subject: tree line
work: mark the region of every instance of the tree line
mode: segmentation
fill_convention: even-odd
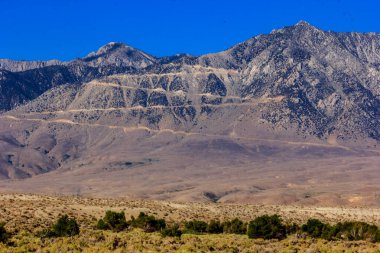
[[[373,242],[380,242],[380,230],[377,226],[362,222],[353,221],[351,222],[340,222],[334,225],[327,224],[317,219],[310,219],[304,224],[300,226],[294,223],[290,224],[284,223],[282,219],[279,215],[266,215],[260,216],[248,222],[244,222],[237,218],[225,221],[211,220],[208,222],[196,219],[185,221],[181,223],[168,224],[164,219],[157,218],[152,215],[148,215],[142,212],[136,218],[132,216],[130,220],[127,220],[124,212],[107,211],[102,219],[97,221],[96,228],[100,230],[111,230],[115,232],[120,232],[132,228],[138,228],[148,233],[154,232],[158,232],[165,237],[179,237],[183,234],[245,234],[250,238],[276,239],[280,240],[285,239],[288,235],[295,234],[330,240],[365,240]],[[42,238],[51,237],[66,237],[78,235],[80,232],[80,227],[76,220],[65,215],[58,218],[56,223],[49,228],[37,233],[37,236]],[[4,223],[0,223],[0,242],[5,242],[12,236],[6,231]]]

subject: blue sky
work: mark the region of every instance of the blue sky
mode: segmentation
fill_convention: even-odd
[[[349,0],[308,0],[301,1],[289,0],[277,1],[263,0],[259,1],[239,0],[226,1],[222,0],[134,0],[103,0],[0,0],[0,15],[1,19],[0,36],[0,58],[22,59],[31,60],[39,59],[43,60],[52,59],[68,60],[84,56],[88,53],[111,41],[122,42],[156,56],[162,56],[185,52],[195,55],[220,51],[256,35],[269,32],[274,29],[295,24],[300,20],[304,20],[322,29],[338,31],[380,32],[380,1],[370,0],[353,1]]]

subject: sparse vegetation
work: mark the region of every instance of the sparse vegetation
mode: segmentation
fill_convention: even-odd
[[[352,216],[335,216],[335,220],[326,220],[323,211],[316,215],[304,214],[310,217],[322,217],[321,221],[314,218],[311,222],[306,219],[294,223],[300,216],[297,208],[288,215],[280,212],[285,209],[269,209],[265,206],[259,206],[252,212],[252,206],[222,205],[194,203],[184,204],[154,201],[136,201],[88,199],[66,197],[62,198],[33,196],[11,197],[0,195],[0,199],[4,205],[0,210],[0,219],[8,222],[1,225],[0,234],[12,235],[0,244],[0,252],[164,252],[321,252],[380,252],[379,234],[377,222],[349,221],[359,218]],[[260,230],[261,236],[249,237],[249,224],[264,224]],[[74,236],[75,233],[66,233],[70,224],[69,220],[75,220],[80,226],[80,233]],[[282,231],[287,236],[267,236],[276,233],[272,231]],[[278,212],[282,215],[262,215],[266,213],[273,214]],[[282,240],[267,240],[263,238],[277,238]],[[121,212],[107,211],[112,209],[121,210]],[[209,210],[217,211],[213,216]],[[192,228],[191,234],[185,228]],[[365,216],[374,219],[378,216]],[[35,232],[43,230],[44,234]],[[47,241],[46,237],[53,237]],[[301,228],[298,224],[304,224]]]

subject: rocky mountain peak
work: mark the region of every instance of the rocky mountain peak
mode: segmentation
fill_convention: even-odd
[[[305,21],[302,20],[300,21],[294,25],[289,27],[286,27],[283,29],[282,30],[296,38],[304,38],[316,36],[320,36],[324,33],[326,33],[324,31],[316,27]]]
[[[105,45],[101,46],[96,52],[92,52],[87,55],[86,57],[91,57],[98,56],[111,53],[116,50],[135,50],[135,49],[125,44],[118,42],[110,42]]]
[[[301,35],[302,31],[318,31],[323,32],[323,31],[314,26],[309,23],[305,21],[302,20],[293,25],[284,27],[284,28],[277,29],[271,30],[273,31],[269,34],[280,34],[288,32],[293,33],[298,33],[296,34]]]
[[[303,20],[301,20],[293,26],[297,27],[301,27],[316,28],[313,26],[309,23]]]
[[[139,68],[148,66],[152,64],[156,61],[156,58],[150,55],[132,47],[122,43],[115,42],[111,42],[101,47],[95,52],[90,53],[89,55],[80,60],[91,66],[100,66],[111,65],[131,67]]]

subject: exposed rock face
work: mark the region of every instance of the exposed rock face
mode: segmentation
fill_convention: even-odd
[[[24,178],[58,169],[57,173],[74,170],[72,173],[98,173],[130,170],[122,164],[138,164],[150,173],[153,168],[160,168],[170,175],[180,168],[208,168],[210,173],[218,168],[238,168],[239,173],[248,173],[251,163],[270,164],[274,161],[286,167],[303,170],[305,162],[321,171],[331,164],[330,159],[352,157],[352,161],[376,157],[380,134],[380,34],[338,33],[322,31],[303,21],[294,26],[285,28],[252,38],[223,52],[195,57],[183,54],[158,59],[121,43],[110,43],[84,58],[60,65],[44,67],[20,72],[12,72],[4,70],[0,71],[1,109],[13,109],[0,116],[0,151],[4,150],[0,159],[0,175],[4,178]],[[319,182],[299,172],[296,176],[291,175],[279,183],[279,187],[284,187],[288,180],[309,180]],[[239,189],[224,190],[218,195],[238,194]],[[243,191],[248,195],[259,190],[247,186]],[[29,100],[33,100],[22,106],[14,107]],[[202,188],[199,192],[213,192]],[[318,158],[326,162],[317,163]],[[290,158],[295,163],[288,164]]]
[[[5,111],[25,103],[26,102],[34,99],[46,91],[56,86],[64,84],[75,84],[79,85],[83,82],[89,81],[100,77],[122,72],[126,73],[130,71],[135,71],[135,69],[130,67],[104,66],[106,67],[91,67],[81,64],[71,64],[67,66],[58,65],[18,72],[11,72],[3,70],[0,70],[0,111]]]
[[[286,103],[279,111],[268,110],[264,119],[276,125],[285,127],[290,122],[298,124],[300,129],[318,136],[322,136],[336,131],[344,133],[342,138],[353,133],[371,137],[380,140],[378,121],[380,113],[380,70],[379,66],[380,58],[380,35],[376,34],[346,33],[338,33],[322,31],[302,21],[295,26],[277,30],[267,35],[258,36],[221,53],[202,56],[198,59],[200,63],[208,66],[239,69],[241,76],[240,96],[245,99],[255,99],[259,98],[284,96]]]
[[[5,111],[31,100],[37,97],[46,91],[58,85],[67,84],[80,84],[98,78],[118,73],[124,73],[133,72],[138,69],[146,67],[156,62],[155,58],[138,50],[123,44],[114,42],[101,47],[98,51],[87,56],[81,59],[77,59],[69,62],[51,61],[22,61],[0,60],[0,111]]]

